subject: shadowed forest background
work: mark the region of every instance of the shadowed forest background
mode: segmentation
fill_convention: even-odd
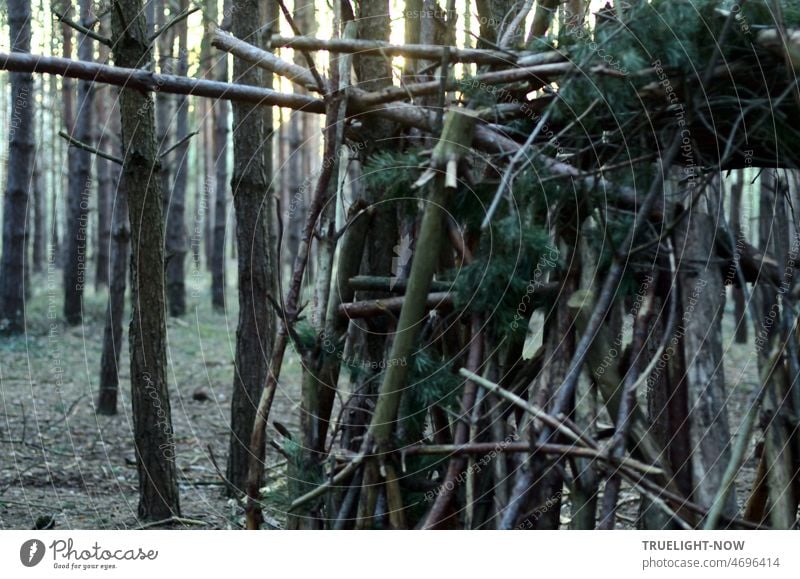
[[[0,528],[431,529],[797,528],[800,499],[800,352],[798,345],[800,155],[800,2],[779,1],[367,0],[302,3],[298,0],[7,0],[0,10],[0,183],[3,192],[0,298]]]

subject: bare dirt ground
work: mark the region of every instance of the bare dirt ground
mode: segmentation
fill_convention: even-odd
[[[0,339],[0,529],[30,529],[43,519],[52,517],[58,529],[129,529],[141,527],[136,517],[137,497],[129,398],[129,382],[126,341],[121,348],[119,415],[104,416],[94,413],[105,310],[105,294],[87,293],[84,325],[70,329],[60,324],[61,293],[44,279],[33,281],[40,282],[29,308],[27,335],[11,339]],[[209,456],[209,446],[223,470],[228,444],[228,427],[237,312],[213,313],[206,300],[194,299],[186,319],[168,321],[169,379],[183,517],[194,520],[184,528],[239,528],[244,514],[240,505],[224,496],[222,485]],[[729,406],[731,430],[738,428],[747,398],[757,381],[752,345],[732,344],[730,327],[726,327],[726,376],[730,393]],[[297,428],[299,389],[299,363],[290,357],[271,414],[293,431]],[[279,527],[284,518],[281,488],[284,483],[282,460],[271,450],[267,484],[276,499],[266,518]],[[619,526],[631,528],[638,510],[638,494],[622,489]],[[755,467],[751,451],[737,487],[740,505],[745,501]],[[210,396],[208,401],[195,401],[192,394],[201,388]],[[562,506],[562,523],[568,524],[569,504],[567,495]],[[229,289],[229,302],[235,302],[234,290]]]

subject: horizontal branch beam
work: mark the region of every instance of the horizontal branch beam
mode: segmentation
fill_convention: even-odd
[[[281,93],[265,88],[156,73],[140,69],[123,68],[91,62],[78,61],[65,58],[24,53],[0,53],[0,68],[13,72],[25,72],[51,74],[114,85],[146,92],[154,91],[252,103],[265,106],[277,106],[324,115],[325,109],[323,101],[305,95]]]
[[[323,39],[305,36],[287,37],[273,35],[269,46],[273,48],[283,47],[306,51],[323,51],[368,55],[402,56],[406,58],[440,61],[446,49],[449,62],[467,62],[479,64],[521,65],[526,66],[551,62],[563,61],[564,57],[555,51],[540,53],[476,49],[464,49],[452,46],[409,44],[398,45],[380,41],[345,39]]]
[[[370,300],[341,304],[338,311],[339,315],[351,319],[372,317],[390,312],[395,313],[399,313],[405,300],[405,296],[396,296],[387,298]],[[453,295],[448,292],[433,292],[428,295],[425,304],[426,309],[434,309],[446,307],[451,307],[453,303]]]
[[[50,74],[114,85],[146,92],[153,91],[253,103],[257,105],[283,107],[309,113],[324,114],[325,106],[322,100],[299,94],[288,94],[258,87],[162,74],[139,69],[132,69],[55,57],[24,53],[0,53],[0,70]],[[375,107],[360,107],[357,92],[347,109],[350,117],[367,113],[431,133],[436,127],[433,117],[429,111],[408,103],[397,102]],[[482,151],[497,154],[512,154],[519,149],[520,144],[486,125],[476,124],[474,132],[473,146]],[[580,171],[572,166],[551,159],[541,158],[552,173],[580,177]]]
[[[407,280],[383,276],[376,276],[360,275],[350,278],[348,283],[351,289],[358,291],[377,291],[403,293],[407,287]],[[448,291],[453,287],[453,282],[433,281],[431,285],[431,290],[437,292],[444,291]]]
[[[574,63],[550,63],[485,73],[461,80],[457,79],[449,79],[444,88],[449,91],[468,89],[522,81],[529,81],[528,90],[535,90],[542,87],[554,78],[562,75],[574,69]],[[365,106],[373,106],[407,98],[435,94],[442,90],[442,83],[439,79],[435,80],[398,86],[389,86],[379,91],[362,95],[359,101]]]

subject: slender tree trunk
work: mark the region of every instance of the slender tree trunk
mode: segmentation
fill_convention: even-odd
[[[755,341],[757,350],[760,354],[758,358],[760,371],[768,358],[771,345],[777,326],[768,316],[778,303],[774,288],[763,279],[759,279],[754,285],[754,297],[759,311],[758,322],[758,327],[754,328]],[[757,245],[762,252],[769,252],[774,243],[775,213],[777,200],[775,193],[775,171],[766,169],[761,172],[759,188],[758,235]]]
[[[119,165],[112,165],[110,174],[113,197],[113,210],[111,239],[113,243],[111,255],[111,280],[109,291],[100,368],[98,410],[99,414],[112,415],[117,413],[117,403],[119,379],[119,365],[123,332],[123,319],[125,306],[126,278],[130,248],[130,228],[128,222],[128,211],[127,194]],[[113,134],[120,134],[119,110],[112,106],[109,128]],[[121,147],[117,146],[115,154],[122,155]],[[119,91],[114,91],[117,98]]]
[[[288,170],[288,186],[287,225],[285,248],[282,258],[284,269],[290,271],[300,243],[300,235],[311,196],[309,184],[311,178],[310,165],[310,154],[318,150],[306,141],[309,136],[308,127],[312,121],[308,115],[293,111],[288,114],[288,145],[289,149]],[[294,22],[303,34],[313,36],[315,31],[315,10],[313,2],[304,1],[296,3],[293,13]],[[299,51],[294,52],[294,64],[307,68],[307,63],[303,54]],[[294,88],[302,94],[309,94],[304,88]]]
[[[53,162],[53,157],[47,155],[48,142],[45,137],[46,115],[49,111],[46,102],[48,87],[48,80],[41,75],[38,80],[42,106],[42,110],[38,117],[38,126],[36,130],[36,140],[38,154],[34,154],[34,196],[33,201],[34,209],[33,213],[34,229],[32,256],[32,268],[34,272],[40,273],[44,271],[47,258],[48,227],[47,210],[47,181],[49,165]],[[46,39],[40,35],[39,49],[43,54],[46,50]],[[39,0],[38,9],[39,16],[46,14],[44,6],[44,0]],[[48,119],[52,127],[53,116]]]
[[[479,35],[482,41],[478,43],[478,48],[495,46],[505,30],[504,26],[508,26],[516,13],[512,8],[521,9],[523,3],[516,0],[476,0],[476,6],[479,17]],[[516,47],[522,35],[522,31],[519,26],[509,47]]]
[[[230,105],[228,101],[220,100],[214,104],[214,160],[216,172],[216,182],[213,235],[211,266],[212,280],[212,306],[217,310],[225,310],[225,263],[226,207],[228,184],[227,149],[228,131],[228,114]],[[228,55],[223,53],[223,57],[216,63],[217,71],[217,81],[228,81]]]
[[[204,99],[198,99],[195,104],[194,114],[191,122],[192,126],[199,127],[199,134],[196,138],[197,143],[194,149],[193,162],[194,187],[193,204],[193,219],[191,231],[191,248],[193,265],[192,278],[199,273],[202,266],[203,252],[202,247],[205,238],[204,231],[208,210],[207,199],[205,195],[205,169],[203,164],[205,156],[204,150],[205,142]],[[193,297],[195,292],[193,284]]]
[[[716,214],[716,203],[710,203],[707,210],[702,201],[694,204],[689,215],[680,224],[677,230],[676,253],[679,257],[678,276],[684,313],[679,323],[679,331],[684,331],[683,348],[686,365],[685,377],[688,395],[688,418],[692,448],[691,461],[695,502],[709,508],[721,484],[722,476],[730,458],[730,434],[728,422],[722,355],[721,323],[725,300],[721,270],[713,260],[713,239],[716,229],[712,215]],[[733,492],[724,511],[726,515],[733,516],[737,512]],[[707,195],[715,201],[718,197],[710,185]]]
[[[185,261],[187,252],[185,214],[189,141],[186,141],[174,151],[176,167],[173,189],[167,209],[166,232],[166,247],[167,255],[166,278],[169,312],[171,316],[180,317],[186,313]],[[177,25],[179,44],[179,50],[176,74],[184,76],[188,73],[188,30],[186,19]],[[177,124],[175,134],[176,141],[181,141],[188,133],[188,97],[184,95],[177,99]],[[187,0],[181,0],[179,12],[183,12],[188,6]]]
[[[51,172],[50,177],[50,193],[49,197],[50,223],[50,231],[48,235],[49,251],[52,257],[48,257],[57,265],[59,261],[60,249],[60,241],[57,206],[57,201],[62,188],[61,169],[61,159],[63,143],[63,139],[50,138],[51,163],[49,167]],[[56,115],[54,111],[54,106],[57,96],[57,76],[51,76],[49,80],[51,106],[50,111],[52,135],[56,134]],[[53,39],[51,46],[55,43]]]
[[[258,400],[268,376],[274,333],[274,315],[265,296],[272,293],[272,279],[274,265],[271,261],[269,222],[274,214],[269,183],[272,176],[272,110],[236,102],[233,106],[234,148],[233,178],[231,182],[236,218],[236,234],[238,265],[239,315],[232,403],[230,449],[227,467],[227,477],[237,488],[244,489],[248,472],[249,448]],[[232,15],[232,32],[238,38],[248,38],[250,42],[260,44],[258,29],[263,19],[258,0],[241,0]],[[235,82],[271,88],[272,76],[239,59],[234,59],[233,72]]]
[[[134,439],[139,480],[139,516],[144,519],[162,519],[180,514],[171,413],[167,386],[166,349],[166,317],[164,298],[164,272],[162,196],[159,179],[159,164],[155,140],[155,127],[152,96],[141,91],[122,89],[120,99],[124,157],[123,177],[129,203],[129,217],[132,234],[132,319],[129,331]],[[114,59],[117,66],[136,67],[151,62],[152,54],[147,36],[142,0],[119,0],[112,11],[112,26],[114,42]]]
[[[157,91],[155,97],[156,137],[158,150],[163,151],[172,145],[173,102],[175,99],[173,95]],[[158,36],[156,43],[158,68],[162,74],[176,74],[172,59],[172,50],[175,26]],[[165,215],[169,218],[166,209],[169,205],[171,194],[171,166],[172,154],[162,159],[160,177],[162,190],[165,200]],[[167,2],[163,0],[156,0],[152,2],[155,13],[155,21],[159,29],[167,22]]]
[[[287,272],[291,272],[291,267],[297,254],[304,217],[307,210],[309,196],[307,183],[311,176],[303,172],[303,157],[308,153],[302,145],[304,114],[292,110],[289,114],[288,129],[288,146],[289,150],[288,169],[288,198],[285,205],[287,221],[286,240],[286,248],[282,255],[283,267]]]
[[[203,251],[205,256],[205,267],[209,272],[213,272],[213,239],[214,233],[213,226],[215,179],[214,167],[215,167],[214,157],[216,149],[215,144],[215,117],[213,100],[201,99],[203,128],[202,128],[204,180],[202,191],[203,202],[202,206],[206,208],[204,219]],[[201,44],[201,66],[204,78],[209,79],[213,76],[212,65],[212,53],[210,41],[207,35],[204,35]],[[211,22],[217,21],[217,5],[216,0],[205,0],[205,7],[203,11],[204,29]]]
[[[736,263],[739,253],[740,244],[745,241],[742,225],[742,201],[744,178],[742,171],[737,171],[733,174],[735,180],[731,187],[730,223],[734,236],[735,244],[734,251],[734,263]],[[734,321],[736,325],[735,338],[736,343],[746,344],[748,339],[745,297],[743,289],[736,282],[732,290],[732,296],[734,300]],[[734,270],[727,275],[735,274]],[[750,216],[748,211],[744,216]]]
[[[43,154],[34,158],[33,193],[33,240],[32,263],[33,271],[39,273],[43,271],[46,257],[47,227],[46,180],[46,171]],[[39,130],[39,136],[42,152],[44,148],[43,131]],[[43,128],[43,122],[40,126]]]
[[[99,157],[95,159],[97,176],[97,245],[95,279],[95,288],[108,287],[111,263],[112,244],[111,235],[113,215],[114,176],[119,173],[119,168],[112,162]],[[97,124],[100,130],[97,143],[98,149],[109,153],[119,148],[115,141],[119,132],[111,128],[119,125],[115,99],[119,97],[119,91],[107,85],[96,98]],[[101,43],[98,47],[99,62],[106,63],[110,61],[110,48]],[[100,33],[105,36],[110,36],[110,25],[106,19],[100,19]]]
[[[33,76],[27,73],[11,73],[11,80],[8,168],[3,210],[2,256],[0,264],[0,333],[18,333],[24,329],[25,317],[24,273],[27,266],[25,257],[26,249],[26,229],[29,193],[33,173],[34,131]],[[31,34],[31,9],[30,0],[8,0],[8,16],[11,51],[30,52]]]
[[[91,172],[92,162],[91,153],[73,146],[69,152],[69,180],[68,197],[67,246],[66,260],[64,264],[64,318],[69,325],[76,325],[82,322],[83,296],[88,265],[88,224],[91,194],[93,186]],[[93,103],[94,87],[91,81],[80,80],[78,84],[78,106],[74,129],[71,134],[77,140],[91,145],[93,140]],[[79,60],[92,61],[94,41],[82,34],[78,47]],[[91,0],[80,0],[80,20],[84,26],[89,27],[91,15]]]
[[[47,80],[41,76],[38,80],[38,88],[42,110],[38,117],[38,125],[35,129],[34,173],[32,186],[33,198],[32,224],[33,228],[31,263],[32,270],[37,273],[44,271],[46,258],[47,230],[47,200],[46,193],[47,171],[45,130],[45,113],[47,109],[45,102],[47,95]],[[43,0],[39,0],[38,13],[41,15],[45,14]],[[40,52],[45,52],[45,40],[40,38],[39,47]],[[26,284],[26,300],[29,296],[30,290],[30,284]]]
[[[367,275],[392,276],[392,263],[397,259],[394,250],[398,236],[397,213],[395,205],[376,203],[382,192],[373,190],[364,190],[363,197],[365,206],[373,205],[370,215],[362,251],[361,273]],[[393,329],[388,317],[383,316],[367,320],[365,325],[353,332],[352,338],[360,349],[360,358],[367,367],[380,364],[386,356],[387,338]],[[388,0],[366,0],[357,5],[357,34],[359,39],[388,41],[391,26]],[[354,55],[353,66],[358,82],[357,86],[366,90],[379,90],[391,84],[392,73],[390,64],[385,58]],[[369,117],[365,126],[363,159],[377,149],[392,150],[394,143],[389,140],[395,129],[393,123]],[[359,511],[362,515],[359,525],[373,526],[374,522],[376,492],[380,487],[376,471],[370,468],[364,471],[364,486],[370,490],[361,493]],[[359,414],[375,401],[378,387],[378,371],[368,370],[351,385],[353,391],[358,393],[355,411]],[[417,10],[417,24],[435,25],[431,18],[420,18],[421,14],[426,14],[425,5],[420,2],[421,11],[409,4],[406,9]],[[362,424],[359,416],[352,423],[346,436],[351,439],[361,435]],[[357,299],[374,299],[388,296],[382,292],[358,292]],[[410,27],[412,33],[420,28]],[[432,9],[429,14],[437,12]]]
[[[532,24],[526,41],[529,48],[535,45],[536,40],[544,36],[550,28],[554,16],[559,4],[559,0],[544,0],[537,1]]]
[[[112,162],[99,157],[95,159],[97,179],[97,244],[95,278],[95,289],[109,286],[109,269],[111,258],[112,199],[114,187],[112,177]],[[109,99],[108,94],[118,94],[110,87],[105,87],[96,100],[97,122],[100,131],[97,144],[99,150],[109,152],[113,149],[112,145],[113,135],[109,129],[110,112],[112,107],[108,107]],[[108,49],[101,46],[99,53],[101,62],[108,60]]]
[[[63,108],[63,129],[70,134],[73,133],[75,118],[75,107],[74,103],[75,91],[75,81],[71,78],[64,76],[61,80],[61,88]],[[62,57],[71,59],[73,51],[73,29],[68,25],[62,22],[61,26],[62,36]],[[68,233],[65,219],[63,219],[64,230],[57,256],[57,262],[62,268],[66,266],[68,246]],[[58,241],[58,226],[59,216],[68,214],[68,194],[63,194],[60,201],[64,203],[63,212],[58,210],[57,197],[53,197],[53,216],[55,225],[55,236]],[[74,18],[71,0],[57,0],[60,12],[64,14],[71,13]],[[69,170],[65,174],[62,169],[60,176],[60,189],[62,193],[69,190]],[[68,170],[69,168],[70,148],[62,143],[60,147],[62,152],[59,165],[63,167],[63,155],[66,150]]]

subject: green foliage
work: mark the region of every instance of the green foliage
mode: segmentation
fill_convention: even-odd
[[[434,405],[438,405],[448,409],[456,410],[463,381],[458,375],[454,373],[453,360],[444,360],[429,349],[425,349],[416,354],[411,362],[412,366],[407,387],[404,391],[400,409],[400,418],[402,425],[400,432],[406,433],[409,439],[401,442],[406,443],[416,442],[423,433],[429,408]]]
[[[288,508],[294,499],[312,490],[324,482],[321,469],[312,467],[307,461],[308,456],[301,444],[291,439],[284,439],[282,448],[287,458],[287,481],[285,485],[276,485],[265,487],[262,491],[262,500],[276,506]],[[319,503],[319,499],[298,508],[298,513],[308,512]]]
[[[598,129],[615,129],[633,116],[642,112],[637,91],[652,81],[651,77],[634,77],[629,73],[658,64],[665,69],[697,77],[714,50],[724,18],[715,12],[720,3],[714,0],[657,0],[652,2],[639,2],[623,13],[624,22],[611,18],[600,18],[594,30],[568,25],[562,28],[556,40],[558,46],[569,53],[570,59],[578,64],[581,71],[600,65],[627,76],[621,79],[610,76],[578,74],[564,83],[560,90],[561,101],[556,118],[571,121],[597,99],[600,103],[595,113],[581,123],[590,133]]]
[[[454,277],[455,306],[470,312],[478,312],[491,317],[499,327],[512,331],[512,323],[523,298],[528,292],[528,284],[540,285],[546,280],[545,274],[556,265],[557,249],[552,243],[546,230],[529,222],[522,221],[518,215],[512,215],[498,221],[483,237],[473,263],[463,268]],[[524,331],[524,327],[519,326],[516,331]]]
[[[316,330],[308,319],[301,319],[294,325],[294,332],[296,340],[291,343],[298,354],[302,354],[312,350],[315,348],[318,338]]]
[[[742,6],[741,3],[735,0],[727,0],[722,3],[722,7],[727,10],[739,10],[741,17],[740,22],[745,23],[750,26],[775,26],[776,22],[776,14],[774,4],[774,0],[750,0]],[[785,26],[790,28],[800,26],[800,0],[780,0],[779,2],[781,13]]]
[[[362,179],[366,187],[377,194],[383,200],[387,200],[405,197],[410,197],[414,195],[413,184],[418,178],[425,163],[420,150],[413,149],[404,152],[380,151],[373,154],[365,162],[362,171]]]

